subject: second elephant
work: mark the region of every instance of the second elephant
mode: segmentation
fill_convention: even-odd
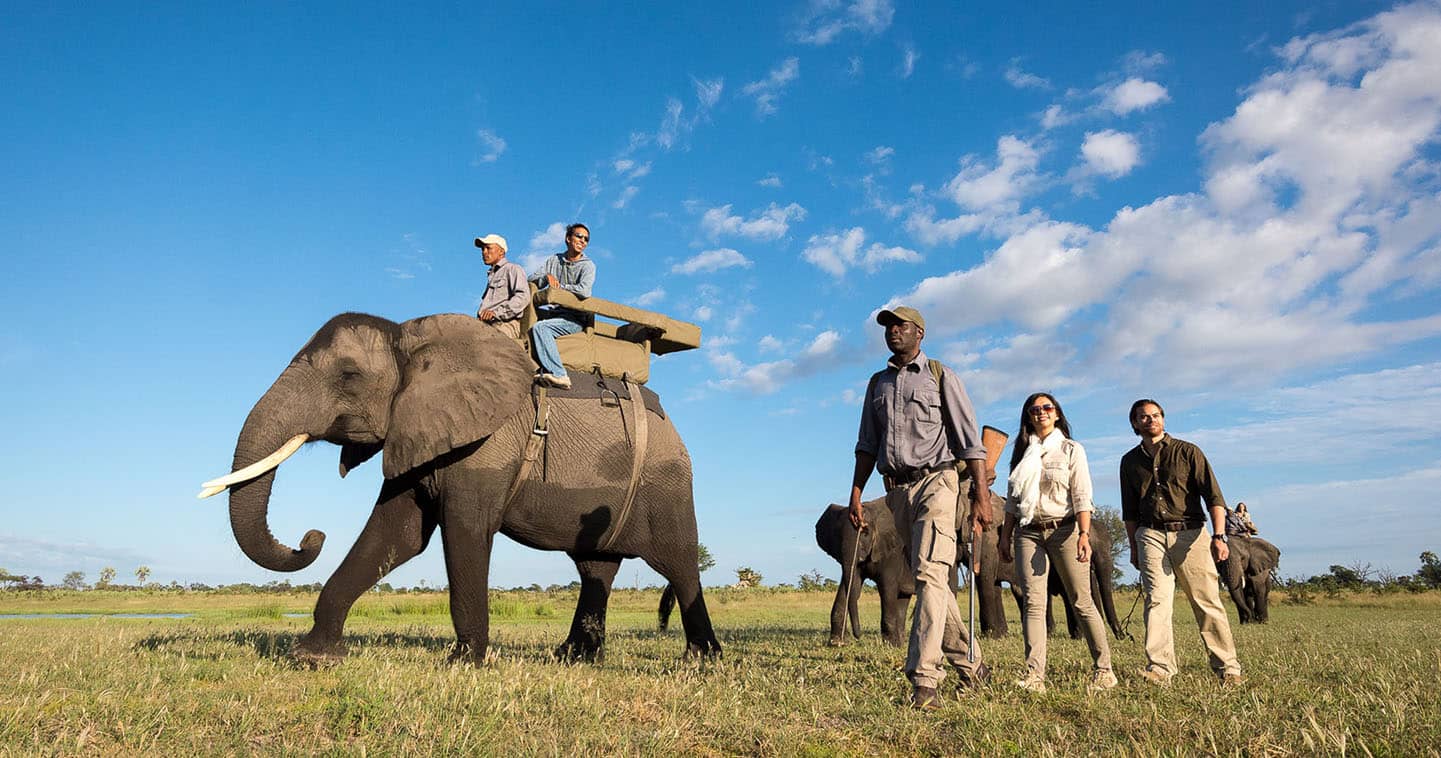
[[[817,545],[842,566],[842,576],[831,611],[830,645],[843,645],[847,619],[854,637],[859,637],[858,599],[865,580],[874,581],[881,597],[881,630],[886,643],[903,645],[905,611],[914,587],[912,574],[906,569],[903,537],[896,531],[883,497],[863,503],[869,528],[858,536],[843,505],[830,505],[816,522]],[[989,637],[1006,637],[1008,628],[1002,601],[1001,583],[1009,583],[1019,610],[1022,601],[1012,562],[1001,562],[996,545],[1005,501],[991,491],[994,525],[984,532],[978,544],[980,571],[977,587],[978,616],[982,635]],[[1098,521],[1092,521],[1092,593],[1107,622],[1117,637],[1125,637],[1114,606],[1110,536]],[[1068,600],[1060,590],[1059,577],[1052,569],[1052,594],[1060,594],[1066,606],[1068,630],[1072,638],[1080,639],[1080,627]],[[969,560],[963,550],[961,560]]]
[[[1237,608],[1240,623],[1265,623],[1268,619],[1268,600],[1272,574],[1279,565],[1280,551],[1270,542],[1257,536],[1229,535],[1230,558],[1218,564],[1219,572]]]

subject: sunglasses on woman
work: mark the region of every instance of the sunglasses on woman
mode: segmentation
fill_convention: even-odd
[[[1048,403],[1046,404],[1040,404],[1032,406],[1028,409],[1031,416],[1039,416],[1045,413],[1051,412],[1055,410],[1055,405]]]

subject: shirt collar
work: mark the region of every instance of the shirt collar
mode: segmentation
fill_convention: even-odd
[[[887,362],[888,366],[899,370],[903,368],[910,369],[919,372],[921,366],[927,363],[928,359],[923,350],[917,353],[913,360],[903,366],[896,363],[897,358],[894,354]]]

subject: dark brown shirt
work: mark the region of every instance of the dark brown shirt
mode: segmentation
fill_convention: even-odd
[[[1223,496],[1211,467],[1201,450],[1195,444],[1164,435],[1153,457],[1140,444],[1124,455],[1120,464],[1120,477],[1123,520],[1149,526],[1163,522],[1205,522],[1210,519],[1206,507],[1225,506]]]

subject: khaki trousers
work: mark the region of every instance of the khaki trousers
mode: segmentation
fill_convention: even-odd
[[[1077,524],[1072,522],[1052,529],[1041,529],[1029,526],[1021,527],[1015,531],[1014,544],[1015,568],[1023,590],[1025,609],[1022,628],[1025,644],[1027,669],[1031,674],[1044,677],[1047,665],[1047,632],[1045,619],[1048,596],[1048,579],[1051,566],[1055,566],[1081,624],[1096,670],[1107,671],[1111,669],[1110,652],[1104,624],[1091,595],[1090,564],[1078,562],[1076,555],[1079,533]]]
[[[521,326],[518,319],[511,320],[486,322],[513,340],[519,341],[521,337]]]
[[[907,539],[907,558],[915,579],[915,607],[905,671],[915,687],[937,687],[944,678],[943,659],[955,667],[963,678],[974,681],[981,662],[979,644],[975,663],[966,660],[970,639],[949,581],[950,570],[957,558],[957,528],[959,492],[957,472],[952,469],[928,475],[915,483],[887,492],[887,503],[894,517],[898,534]]]
[[[1145,647],[1149,668],[1169,676],[1177,673],[1172,625],[1175,584],[1179,583],[1189,602],[1198,625],[1202,641],[1207,650],[1211,669],[1218,674],[1241,674],[1227,614],[1221,603],[1217,571],[1210,552],[1210,535],[1202,528],[1173,532],[1140,527],[1136,533],[1141,577],[1146,596],[1145,621]]]

